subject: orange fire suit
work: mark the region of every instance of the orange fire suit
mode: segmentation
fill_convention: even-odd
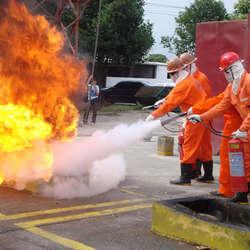
[[[207,95],[208,99],[211,95],[211,86],[210,82],[207,77],[204,73],[197,69],[193,74],[193,77],[199,81],[202,87]]]
[[[205,129],[200,146],[200,151],[199,156],[198,158],[203,161],[211,161],[212,159],[212,151],[211,134],[209,130],[207,129]],[[197,68],[197,70],[193,73],[193,77],[199,81],[207,96],[208,99],[211,95],[211,85],[209,80],[206,75]]]
[[[220,152],[220,163],[219,186],[219,193],[227,197],[232,197],[234,194],[231,189],[230,170],[229,166],[228,149],[228,144],[229,138],[222,137],[221,139]],[[225,136],[229,136],[241,126],[242,120],[238,113],[233,106],[231,108],[227,110],[224,114],[224,119],[223,134]],[[196,104],[193,108],[193,113],[201,114],[212,108],[212,107],[216,105],[222,100],[224,96],[224,92],[214,97],[207,99],[205,102]]]
[[[232,91],[232,84],[229,84],[224,93],[224,97],[221,102],[205,113],[201,115],[201,120],[209,120],[222,114],[227,110],[232,107],[236,109],[242,120],[242,122],[239,128],[242,131],[248,131],[248,138],[245,140],[243,140],[244,144],[244,157],[245,171],[246,177],[248,182],[250,182],[250,140],[249,142],[250,136],[250,75],[246,72],[245,72],[240,83],[236,95]]]
[[[183,80],[178,83],[177,84],[168,95],[165,100],[163,104],[156,110],[151,114],[155,117],[159,117],[162,116],[176,107],[179,106],[182,112],[186,112],[189,108],[193,106],[197,103],[205,100],[206,94],[201,85],[197,80],[190,75]],[[183,153],[184,157],[180,162],[190,164],[194,164],[199,155],[199,149],[203,136],[205,129],[203,125],[199,123],[198,127],[191,123],[192,122],[187,121],[184,134]],[[204,159],[205,162],[211,159]]]

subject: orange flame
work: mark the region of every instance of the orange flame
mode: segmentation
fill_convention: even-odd
[[[76,135],[76,131],[78,119],[78,112],[75,106],[70,101],[69,96],[78,90],[80,81],[85,80],[86,72],[85,64],[72,56],[63,52],[64,48],[64,37],[54,26],[50,25],[43,16],[31,14],[25,6],[14,0],[9,0],[5,7],[2,3],[0,7],[0,152],[5,159],[8,159],[8,163],[4,159],[0,161],[0,183],[7,180],[16,182],[23,179],[27,179],[23,177],[24,173],[29,172],[28,168],[32,169],[35,179],[43,178],[48,180],[51,175],[51,166],[53,159],[46,141],[56,140],[65,140],[71,138]]]

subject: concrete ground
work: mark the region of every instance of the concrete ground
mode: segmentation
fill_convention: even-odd
[[[215,184],[201,184],[194,181],[191,186],[180,187],[169,184],[169,180],[179,176],[179,163],[178,156],[165,157],[157,155],[157,136],[165,134],[177,137],[161,128],[153,132],[153,138],[151,142],[139,142],[131,146],[124,152],[127,165],[127,176],[125,181],[121,183],[119,187],[103,194],[88,198],[81,198],[69,200],[58,200],[41,197],[26,191],[19,192],[5,187],[0,187],[0,249],[6,250],[11,249],[30,249],[34,250],[43,249],[102,249],[107,250],[130,249],[167,249],[171,250],[196,249],[196,246],[170,239],[160,237],[150,232],[151,222],[151,205],[153,201],[194,195],[206,194],[210,191],[217,189],[218,169],[218,164],[215,164],[214,175],[216,179]],[[97,129],[109,129],[120,123],[131,123],[147,116],[147,112],[132,111],[114,116],[108,115],[99,115],[95,126],[87,125],[79,129],[79,136],[89,136]],[[175,128],[177,124],[173,123],[170,127]],[[175,155],[178,152],[175,146]]]

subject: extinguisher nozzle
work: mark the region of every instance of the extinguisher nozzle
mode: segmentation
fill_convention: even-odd
[[[161,124],[163,126],[164,126],[169,123],[181,117],[182,117],[186,116],[187,112],[183,112],[185,113],[180,113],[173,116],[169,116],[168,114],[160,118]]]

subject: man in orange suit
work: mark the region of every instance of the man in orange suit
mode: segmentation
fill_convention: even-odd
[[[207,128],[204,132],[200,146],[200,153],[195,165],[194,164],[193,177],[197,176],[198,178],[196,180],[200,182],[210,182],[214,180],[213,175],[213,168],[212,151],[211,134],[210,132]],[[188,53],[184,53],[180,55],[180,59],[185,66],[185,70],[187,71],[200,83],[206,94],[206,98],[209,98],[211,95],[211,85],[207,77],[204,73],[199,70],[195,63],[197,59],[194,55]],[[204,176],[198,177],[201,173],[201,163],[203,166],[204,172]]]
[[[233,132],[232,137],[241,139],[244,143],[244,161],[246,178],[250,187],[250,140],[250,107],[250,74],[247,73],[240,59],[239,55],[234,52],[227,52],[221,56],[220,61],[220,70],[223,71],[226,79],[229,83],[224,93],[223,99],[216,105],[208,111],[200,115],[196,114],[189,116],[190,121],[194,122],[198,122],[210,120],[218,116],[223,114],[233,106],[241,118],[241,123],[238,129]],[[230,200],[233,202],[247,202],[247,192],[239,192]]]
[[[224,117],[223,136],[221,139],[220,152],[220,165],[219,184],[219,188],[218,192],[212,192],[210,193],[216,196],[231,197],[234,195],[231,188],[230,177],[229,161],[228,152],[228,141],[231,139],[225,137],[229,136],[236,130],[241,126],[242,120],[235,108],[231,106],[231,108],[227,110],[224,114],[223,119]],[[200,114],[205,112],[209,110],[216,105],[222,100],[224,96],[224,92],[216,96],[208,99],[204,102],[196,104],[192,109],[192,112],[196,114]]]
[[[187,112],[188,109],[196,104],[196,103],[204,101],[206,98],[206,94],[201,85],[193,76],[183,69],[184,65],[179,58],[175,58],[167,62],[167,71],[170,75],[171,79],[177,84],[168,95],[165,100],[160,106],[160,107],[149,115],[146,120],[149,121],[155,119],[164,115],[172,110],[176,107],[179,106],[182,112]],[[195,162],[198,157],[199,153],[199,149],[203,136],[205,129],[203,125],[201,125],[198,127],[191,123],[192,122],[187,121],[184,134],[183,153],[184,157],[181,161],[181,175],[179,179],[170,181],[170,183],[178,185],[191,185],[192,166]]]

